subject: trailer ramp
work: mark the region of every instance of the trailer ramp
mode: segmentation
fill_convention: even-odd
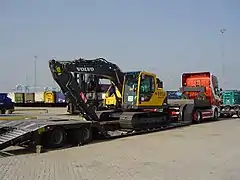
[[[45,118],[41,119],[17,120],[10,120],[0,121],[0,150],[2,150],[10,146],[19,146],[29,144],[29,142],[34,143],[39,140],[39,133],[41,133],[41,130],[46,129],[53,127],[59,126],[63,127],[67,129],[75,128],[79,128],[83,126],[91,126],[92,122],[83,120],[65,119],[52,117],[47,119]]]
[[[39,124],[33,121],[24,120],[22,121],[0,121],[0,150],[7,148],[7,147],[17,145],[22,142],[26,141],[30,139],[32,135],[32,132],[34,132],[43,127],[47,125],[43,124]]]

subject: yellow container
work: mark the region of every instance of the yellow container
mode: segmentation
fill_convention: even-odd
[[[44,92],[44,102],[47,103],[55,103],[56,95],[57,94],[53,91],[48,91]]]

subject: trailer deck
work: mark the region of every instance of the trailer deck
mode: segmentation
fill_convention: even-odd
[[[4,120],[0,121],[0,150],[4,149],[11,146],[21,146],[28,145],[32,143],[35,145],[40,145],[39,140],[39,135],[53,127],[60,126],[66,129],[70,129],[83,127],[85,124],[88,127],[96,127],[100,130],[102,127],[102,131],[105,132],[105,139],[114,138],[133,135],[159,131],[174,128],[192,125],[191,121],[174,122],[166,124],[163,126],[150,129],[139,130],[139,131],[129,129],[113,130],[105,131],[104,127],[106,125],[113,124],[119,124],[119,121],[112,121],[92,122],[83,120],[69,119],[56,119],[58,118],[51,119],[51,116],[49,119],[45,118],[46,119],[39,119],[17,120]]]

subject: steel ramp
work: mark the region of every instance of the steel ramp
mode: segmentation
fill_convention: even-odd
[[[0,121],[0,150],[2,150],[10,146],[15,146],[22,145],[29,141],[31,141],[32,142],[36,140],[36,136],[35,138],[36,133],[39,129],[54,126],[63,126],[68,127],[77,126],[85,124],[91,124],[91,122],[87,121],[76,120],[66,119],[50,119],[52,120],[46,119],[33,119],[31,120],[6,120]]]
[[[39,129],[40,128],[46,126],[42,124],[37,124],[37,123],[32,121],[28,121],[24,120],[25,121],[1,121],[0,124],[0,150],[7,148],[7,147],[17,145],[23,141],[26,141],[30,139],[32,134],[31,133]]]
[[[15,139],[20,137],[28,133],[28,132],[18,129],[14,129],[16,130],[5,132],[7,133],[2,133],[4,134],[0,135],[0,150],[1,150],[9,146],[14,145],[16,144],[12,142],[15,140]]]

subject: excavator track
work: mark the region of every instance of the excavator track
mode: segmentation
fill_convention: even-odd
[[[167,124],[171,123],[170,119],[171,119],[169,114],[168,113],[160,112],[123,112],[120,116],[120,120],[119,120],[121,128],[128,129],[136,129],[134,130],[142,129],[157,128]]]

